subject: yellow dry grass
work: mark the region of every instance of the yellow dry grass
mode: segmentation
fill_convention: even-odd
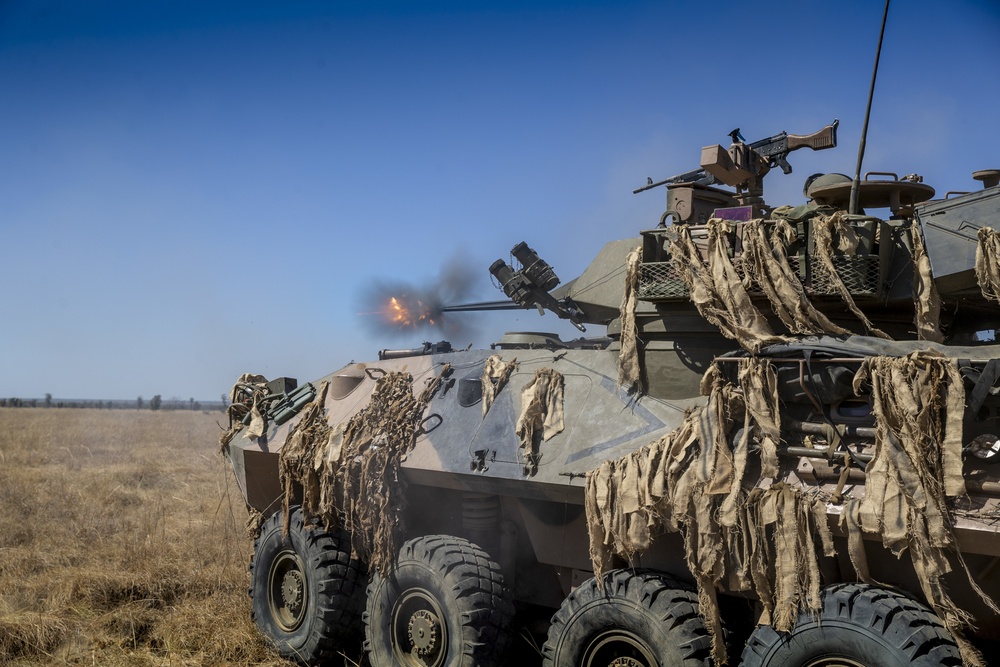
[[[2,408],[0,412],[0,664],[18,667],[29,665],[179,666],[184,665],[288,665],[263,644],[249,618],[247,563],[253,546],[242,530],[247,513],[231,472],[216,451],[223,416],[217,412]]]

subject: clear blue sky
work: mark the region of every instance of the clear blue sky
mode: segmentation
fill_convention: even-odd
[[[0,4],[0,397],[133,398],[138,395],[216,400],[242,371],[313,379],[350,361],[374,358],[379,348],[409,346],[442,337],[431,331],[393,339],[364,327],[359,294],[376,281],[430,282],[457,256],[477,268],[471,298],[498,299],[485,269],[525,239],[567,280],[576,276],[604,243],[655,225],[664,205],[662,190],[633,196],[632,187],[697,167],[701,146],[728,142],[727,132],[738,125],[749,140],[786,130],[805,134],[840,118],[840,149],[791,155],[795,174],[768,176],[769,203],[801,203],[802,180],[815,171],[853,172],[883,2],[559,2],[267,2],[10,0]],[[939,191],[972,189],[971,170],[1000,167],[1000,4],[994,0],[895,0],[890,11],[864,169],[920,174]],[[507,329],[570,331],[551,316],[523,311],[472,318],[479,331],[452,343],[486,345]]]

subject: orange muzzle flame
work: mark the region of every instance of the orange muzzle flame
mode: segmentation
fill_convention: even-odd
[[[386,303],[381,312],[387,322],[399,328],[415,328],[422,325],[435,325],[433,310],[418,299],[411,301],[404,295],[399,297],[391,296]]]

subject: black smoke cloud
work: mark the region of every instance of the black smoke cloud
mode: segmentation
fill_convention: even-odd
[[[360,291],[358,310],[365,328],[374,335],[392,339],[413,339],[423,336],[422,340],[445,339],[459,345],[476,334],[478,329],[474,326],[475,312],[443,313],[442,307],[481,300],[484,287],[489,285],[486,270],[475,267],[466,259],[456,257],[445,263],[437,277],[426,284],[416,284],[403,281],[378,280]]]

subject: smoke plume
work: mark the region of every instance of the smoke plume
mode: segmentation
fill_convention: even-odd
[[[436,339],[442,338],[458,343],[476,333],[469,313],[442,313],[442,307],[476,300],[473,295],[487,282],[484,278],[485,270],[478,270],[465,259],[455,258],[446,263],[437,277],[427,284],[415,284],[402,281],[377,281],[362,291],[359,298],[359,312],[366,327],[375,335],[393,338],[413,338],[418,335]]]

